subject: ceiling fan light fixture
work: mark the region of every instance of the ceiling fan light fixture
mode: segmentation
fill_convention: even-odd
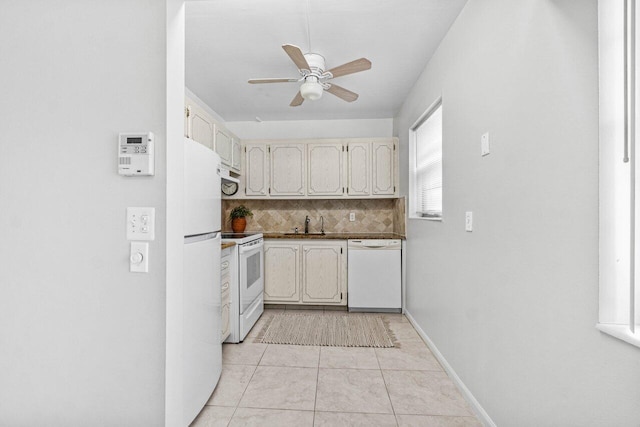
[[[300,93],[302,97],[306,100],[310,101],[314,101],[320,99],[322,95],[323,91],[323,86],[314,78],[309,78],[300,86]]]

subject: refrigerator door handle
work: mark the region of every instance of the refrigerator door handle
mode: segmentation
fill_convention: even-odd
[[[214,239],[218,237],[221,233],[219,232],[210,232],[212,233],[207,233],[190,236],[185,236],[184,239],[184,244],[194,243],[206,240]]]

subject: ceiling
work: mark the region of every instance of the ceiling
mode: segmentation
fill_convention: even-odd
[[[395,116],[417,79],[467,0],[207,0],[186,2],[186,86],[227,121],[268,120],[288,120],[390,118]],[[283,44],[295,44],[305,52],[319,53],[325,57],[327,69],[364,57],[373,62],[370,70],[336,78],[335,83],[360,95],[356,101],[348,103],[326,92],[318,101],[306,101],[299,107],[289,107],[301,83],[248,84],[247,80],[254,78],[299,78],[298,69],[282,48]]]

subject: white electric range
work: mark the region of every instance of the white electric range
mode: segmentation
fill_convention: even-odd
[[[230,334],[225,342],[237,343],[243,341],[248,333],[260,317],[264,310],[263,292],[264,288],[264,270],[263,233],[222,233],[222,242],[233,242],[237,244],[233,249],[233,255],[237,268],[231,273],[235,275],[230,291]]]

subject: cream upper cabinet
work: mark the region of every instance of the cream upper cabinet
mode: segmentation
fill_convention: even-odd
[[[270,173],[271,177],[270,196],[304,196],[306,188],[305,179],[306,148],[305,144],[297,144],[270,144]]]
[[[222,164],[230,166],[232,161],[232,138],[230,134],[219,126],[216,126],[215,133],[215,150],[220,157]]]
[[[300,302],[300,244],[294,244],[265,241],[264,246],[265,277],[264,302]]]
[[[302,302],[313,304],[334,304],[345,305],[347,301],[346,294],[346,279],[347,275],[346,254],[346,242],[316,242],[302,245]]]
[[[350,142],[347,146],[347,196],[370,196],[371,192],[371,143],[367,142]]]
[[[393,141],[372,142],[372,196],[385,195],[395,195],[395,146]]]
[[[203,109],[195,103],[188,99],[187,100],[186,112],[187,120],[187,136],[211,149],[214,149],[214,136],[215,126],[213,118]]]
[[[343,195],[345,190],[343,182],[343,152],[344,148],[343,144],[331,143],[311,143],[307,145],[307,166],[308,170],[307,193],[310,196],[328,196]]]
[[[234,172],[241,173],[241,145],[239,139],[236,137],[232,137],[232,158],[231,167]]]
[[[284,140],[251,140],[242,142],[245,149],[242,153],[245,159],[242,164],[242,173],[245,177],[244,183],[245,191],[234,198],[273,197],[291,199],[317,198],[330,199],[353,198],[391,198],[397,196],[398,175],[396,138],[348,138],[342,139]],[[235,153],[232,157],[235,163]]]
[[[244,172],[245,192],[246,196],[268,196],[268,146],[264,144],[245,144],[245,168]]]

